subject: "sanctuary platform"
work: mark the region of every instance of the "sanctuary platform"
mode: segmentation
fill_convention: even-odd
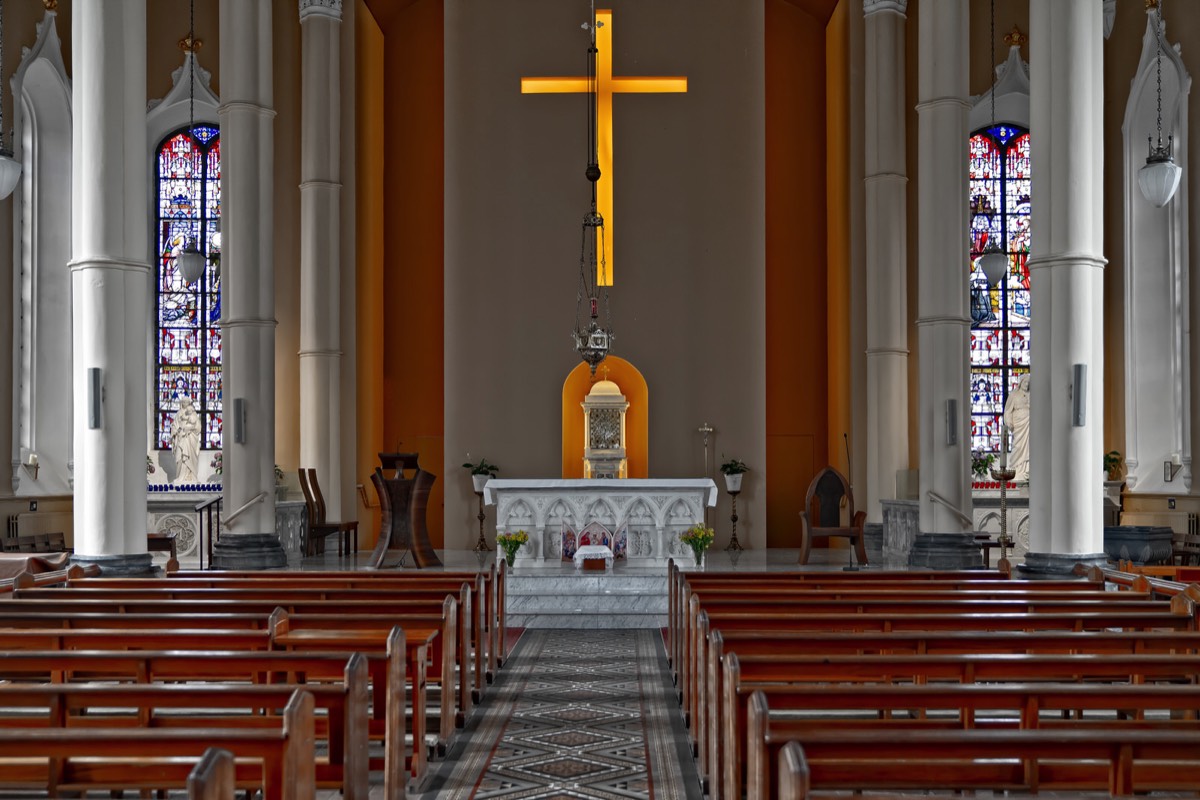
[[[667,561],[650,563],[617,559],[611,570],[576,570],[571,561],[520,562],[507,574],[507,627],[533,629],[635,629],[667,627]],[[770,549],[735,552],[709,550],[703,570],[713,572],[761,572],[791,570],[828,571],[846,566],[849,549],[815,549],[807,566],[798,565],[798,549]],[[360,553],[354,558],[339,558],[335,552],[303,559],[299,569],[365,569],[368,554]],[[438,550],[445,570],[474,569],[494,562],[493,552],[482,555],[470,551]],[[385,561],[384,570],[415,571],[410,556],[400,568],[397,554]],[[677,561],[685,570],[696,570],[691,555]],[[439,571],[436,567],[421,572]]]

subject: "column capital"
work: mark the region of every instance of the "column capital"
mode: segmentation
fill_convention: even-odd
[[[907,0],[863,0],[863,6],[864,16],[870,16],[875,13],[883,11],[890,11],[895,12],[903,16],[906,15],[907,5]]]
[[[299,15],[301,23],[311,16],[323,16],[340,21],[342,17],[342,0],[299,0]]]

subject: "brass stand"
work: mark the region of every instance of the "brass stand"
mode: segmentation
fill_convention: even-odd
[[[738,519],[736,508],[736,501],[737,495],[741,492],[740,491],[729,491],[732,501],[732,512],[731,516],[732,530],[732,535],[729,543],[725,549],[727,551],[739,551],[743,550],[737,538],[736,526]]]
[[[479,522],[479,537],[478,541],[473,549],[475,553],[485,553],[491,550],[485,537],[484,532],[485,513],[483,503],[483,492],[475,492],[478,499],[478,511],[477,518]]]
[[[1015,470],[1005,468],[991,471],[992,478],[1000,482],[1000,535],[998,541],[1001,549],[1000,558],[997,564],[997,569],[1002,572],[1008,572],[1012,569],[1007,558],[1007,549],[1012,546],[1012,542],[1007,533],[1007,483],[1015,477]]]

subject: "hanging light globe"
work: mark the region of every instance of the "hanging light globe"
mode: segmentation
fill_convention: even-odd
[[[7,198],[14,190],[20,178],[22,171],[22,165],[12,157],[11,153],[0,152],[0,199]]]
[[[195,239],[189,239],[177,255],[176,266],[187,284],[193,284],[203,275],[206,263],[206,259],[199,249]]]
[[[989,244],[976,261],[979,268],[985,276],[989,287],[994,286],[1002,279],[1009,266],[1009,259],[1007,254],[994,244]]]
[[[1164,148],[1152,148],[1144,166],[1139,169],[1138,176],[1139,187],[1144,197],[1155,207],[1161,208],[1167,205],[1173,197],[1180,182],[1182,169],[1174,162],[1171,151],[1171,139],[1168,139],[1168,145]]]

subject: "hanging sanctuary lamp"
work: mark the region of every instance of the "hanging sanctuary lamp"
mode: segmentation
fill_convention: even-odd
[[[1173,135],[1169,135],[1164,147],[1162,133],[1162,75],[1163,29],[1162,8],[1164,0],[1158,0],[1155,11],[1157,47],[1156,52],[1157,106],[1156,126],[1157,132],[1157,146],[1153,136],[1148,136],[1149,152],[1145,165],[1138,170],[1138,184],[1143,194],[1150,203],[1159,208],[1166,206],[1175,194],[1181,178],[1181,169],[1173,160]]]
[[[202,277],[206,264],[206,258],[200,250],[198,237],[194,234],[189,236],[177,256],[176,265],[186,284],[191,285]],[[187,40],[189,79],[189,135],[194,135],[194,104],[195,58],[198,45],[195,37],[194,24],[194,0],[189,1],[189,32]]]
[[[989,287],[994,286],[1001,280],[1009,266],[1009,258],[989,229],[987,241],[981,254],[977,260],[977,264],[985,276]],[[995,95],[997,84],[995,66],[995,0],[991,0],[991,36],[990,47],[991,57],[990,62],[993,76],[990,94],[991,110],[991,128],[995,128]]]

